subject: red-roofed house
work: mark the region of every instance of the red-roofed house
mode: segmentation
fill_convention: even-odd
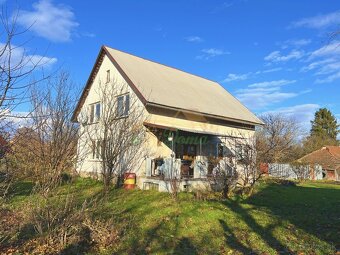
[[[312,164],[317,164],[321,165],[325,174],[325,179],[331,180],[335,180],[340,181],[340,146],[327,146],[308,154],[300,159],[300,161],[301,161]]]

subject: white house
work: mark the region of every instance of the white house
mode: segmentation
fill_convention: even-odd
[[[255,126],[264,124],[257,117],[218,83],[177,69],[132,55],[103,45],[99,54],[74,112],[73,120],[81,123],[80,132],[91,125],[100,133],[101,129],[99,123],[104,106],[97,88],[104,83],[115,91],[117,86],[110,84],[112,80],[124,87],[124,93],[119,93],[114,97],[105,99],[116,100],[118,109],[125,117],[129,118],[130,103],[132,97],[137,98],[139,107],[143,109],[145,116],[142,128],[146,130],[147,141],[144,146],[148,149],[148,153],[140,159],[140,163],[122,171],[136,172],[138,186],[145,189],[152,188],[163,190],[168,189],[166,181],[169,174],[170,164],[177,170],[176,175],[180,181],[180,188],[183,189],[204,184],[208,176],[212,174],[214,166],[211,159],[228,157],[237,164],[237,160],[244,151],[240,139],[250,139],[254,136]],[[83,155],[82,162],[77,165],[77,171],[83,174],[100,174],[100,157],[96,157],[95,148],[90,146],[86,142],[87,137],[81,137],[78,143],[79,153]],[[86,123],[81,119],[87,116]]]

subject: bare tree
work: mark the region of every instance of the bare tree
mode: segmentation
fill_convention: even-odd
[[[100,165],[100,173],[102,177],[105,191],[108,191],[114,180],[117,186],[121,185],[124,174],[134,168],[136,169],[146,154],[146,150],[144,144],[146,140],[144,122],[146,117],[143,106],[135,94],[130,92],[128,85],[115,79],[111,81],[104,84],[99,81],[98,88],[93,90],[97,97],[97,103],[91,104],[83,110],[80,122],[83,124],[84,135],[83,137],[89,149],[88,156],[98,160]]]
[[[212,174],[207,176],[212,189],[216,191],[222,191],[222,197],[225,198],[229,197],[236,189],[241,190],[242,193],[247,194],[251,194],[255,185],[262,176],[259,170],[259,161],[257,160],[256,143],[256,138],[252,133],[238,132],[233,132],[221,139],[221,142],[218,151],[218,155],[216,156],[209,157],[209,164],[213,166]]]
[[[49,59],[40,55],[28,54],[25,46],[28,41],[20,42],[27,30],[19,30],[17,24],[18,10],[13,11],[9,16],[6,7],[2,7],[0,19],[1,21],[0,33],[3,43],[0,43],[0,129],[8,129],[11,123],[10,119],[19,117],[12,114],[12,112],[18,105],[29,102],[29,91],[31,87],[34,84],[46,79],[43,73],[39,79],[32,80],[32,75],[35,70],[47,63]],[[15,41],[18,44],[14,44]]]
[[[222,190],[222,192],[223,198],[227,198],[235,189],[237,185],[238,179],[238,174],[234,158],[232,155],[228,155],[228,156],[221,159],[220,158],[212,159],[211,158],[212,163],[216,166],[214,169],[212,176],[208,176],[208,178],[211,184],[214,185],[213,188],[215,190]]]
[[[28,30],[20,30],[17,25],[17,21],[19,10],[15,9],[8,10],[5,3],[1,8],[0,21],[0,35],[1,39],[0,48],[0,136],[15,133],[19,122],[29,117],[13,113],[20,105],[29,103],[30,99],[29,92],[33,85],[45,80],[49,76],[45,76],[44,72],[34,72],[39,68],[48,63],[50,59],[33,53],[29,54],[27,49],[28,42],[25,35]],[[0,182],[0,186],[5,183],[7,192],[11,183],[16,179],[17,175],[11,170],[13,161],[9,160],[8,156],[12,156],[8,154],[0,160],[0,172],[4,177]],[[14,144],[12,139],[11,146]],[[34,73],[35,79],[32,78]]]
[[[70,122],[74,107],[75,100],[72,96],[72,84],[69,79],[69,75],[65,72],[61,72],[58,76],[49,79],[44,86],[45,89],[35,87],[31,92],[31,98],[32,110],[30,114],[31,123],[31,127],[23,129],[15,136],[13,147],[13,156],[16,163],[18,171],[22,170],[29,171],[29,176],[36,181],[36,187],[42,194],[46,194],[60,183],[61,173],[72,171],[75,161],[78,132],[77,124]]]
[[[263,128],[257,131],[256,135],[256,139],[257,157],[261,162],[271,163],[276,162],[281,162],[287,160],[287,156],[292,148],[296,143],[299,137],[300,133],[300,128],[297,122],[293,119],[280,114],[268,114],[261,116],[261,118],[265,124]]]

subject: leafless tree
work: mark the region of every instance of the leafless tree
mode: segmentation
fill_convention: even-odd
[[[222,197],[225,198],[229,197],[236,189],[240,190],[244,194],[251,194],[255,185],[262,176],[259,170],[259,163],[256,156],[256,139],[253,135],[240,132],[234,132],[221,139],[221,145],[217,156],[208,158],[213,167],[212,174],[207,176],[212,189],[216,191],[222,191]]]
[[[77,129],[77,124],[70,122],[73,111],[75,102],[71,89],[73,87],[70,81],[69,76],[66,72],[62,72],[57,76],[49,79],[44,86],[39,88],[35,87],[31,92],[31,98],[32,110],[30,114],[31,122],[31,127],[24,129],[16,135],[13,147],[13,155],[17,163],[17,168],[29,168],[31,178],[35,180],[37,185],[36,187],[42,194],[46,194],[59,184],[62,173],[72,171],[75,161],[78,134]]]
[[[130,92],[128,85],[114,78],[108,83],[99,82],[98,88],[93,90],[97,97],[97,103],[86,106],[81,114],[80,119],[84,133],[83,137],[87,147],[91,149],[88,151],[87,156],[97,159],[100,165],[100,173],[102,177],[105,191],[108,191],[114,180],[117,186],[121,185],[124,173],[137,168],[142,163],[141,161],[147,153],[144,145],[146,141],[145,128],[143,123],[146,119],[144,109],[136,95]]]
[[[303,162],[295,161],[290,164],[291,166],[292,171],[295,173],[297,180],[301,181],[311,179],[312,172],[311,171],[311,167],[315,167],[305,162]]]
[[[23,41],[22,39],[27,30],[19,30],[17,25],[18,9],[9,15],[6,7],[2,7],[0,19],[1,20],[0,35],[2,39],[2,43],[0,43],[0,129],[8,129],[8,128],[12,122],[10,120],[14,118],[19,118],[19,116],[12,115],[12,112],[18,105],[29,102],[29,89],[35,84],[46,79],[41,71],[41,78],[33,80],[32,75],[35,70],[47,63],[48,59],[42,56],[27,53],[26,47],[27,41]]]
[[[29,117],[12,113],[21,105],[29,103],[30,99],[29,92],[33,85],[43,81],[48,78],[43,71],[39,72],[34,72],[38,69],[42,68],[51,59],[35,54],[34,52],[29,54],[27,49],[29,41],[25,35],[27,30],[20,30],[17,25],[17,22],[19,10],[15,9],[8,10],[5,3],[1,6],[0,21],[0,36],[1,40],[0,47],[0,136],[15,133],[19,123]],[[0,171],[2,175],[6,177],[0,181],[0,185],[5,184],[7,192],[14,179],[18,176],[10,172],[12,167],[12,161],[8,160],[8,155],[0,160]],[[35,79],[32,79],[33,75],[35,75]],[[11,141],[11,146],[13,145],[13,141]]]
[[[256,138],[257,158],[263,162],[269,163],[280,162],[287,160],[287,156],[292,148],[296,143],[299,137],[300,133],[300,128],[297,122],[293,119],[280,114],[266,114],[260,117],[265,124],[264,127],[257,131]]]
[[[221,158],[210,159],[215,166],[212,176],[208,176],[208,179],[213,186],[213,190],[222,190],[222,192],[223,198],[227,198],[235,189],[237,185],[238,179],[238,174],[234,158],[235,157],[231,155],[227,155],[229,156],[219,159]]]

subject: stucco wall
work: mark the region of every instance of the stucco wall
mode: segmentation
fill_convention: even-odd
[[[145,120],[150,123],[166,126],[176,127],[180,129],[193,130],[198,133],[201,132],[209,132],[223,135],[243,138],[248,139],[252,138],[254,134],[254,130],[237,127],[233,127],[223,124],[209,123],[209,121],[202,116],[192,115],[184,113],[185,117],[177,118],[176,115],[170,116],[164,113],[162,109],[149,113],[144,107],[142,103],[138,100],[138,107],[142,107],[145,115]],[[104,57],[102,63],[95,77],[91,88],[78,116],[78,121],[82,124],[82,120],[88,115],[88,106],[93,103],[100,101],[101,96],[99,95],[100,88],[106,81],[107,70],[110,70],[111,80],[114,80],[115,84],[119,84],[118,88],[109,83],[105,86],[111,86],[113,90],[117,90],[122,91],[122,86],[128,92],[136,98],[136,95],[106,55]],[[79,158],[77,166],[77,171],[81,174],[86,173],[97,174],[99,177],[101,168],[100,161],[91,158],[91,147],[85,134],[83,136],[85,125],[81,125],[80,130],[80,138],[78,144],[78,152]],[[144,145],[147,156],[152,158],[161,157],[170,157],[172,152],[170,148],[162,142],[151,132],[146,129],[146,140]],[[138,177],[137,182],[142,186],[142,181],[141,177],[145,176],[145,159],[141,158],[130,171],[135,172]],[[101,128],[99,123],[86,125],[86,127],[93,130],[93,132],[101,132]],[[232,139],[227,141],[231,146],[233,143]],[[176,96],[175,90],[173,94],[168,96]]]

